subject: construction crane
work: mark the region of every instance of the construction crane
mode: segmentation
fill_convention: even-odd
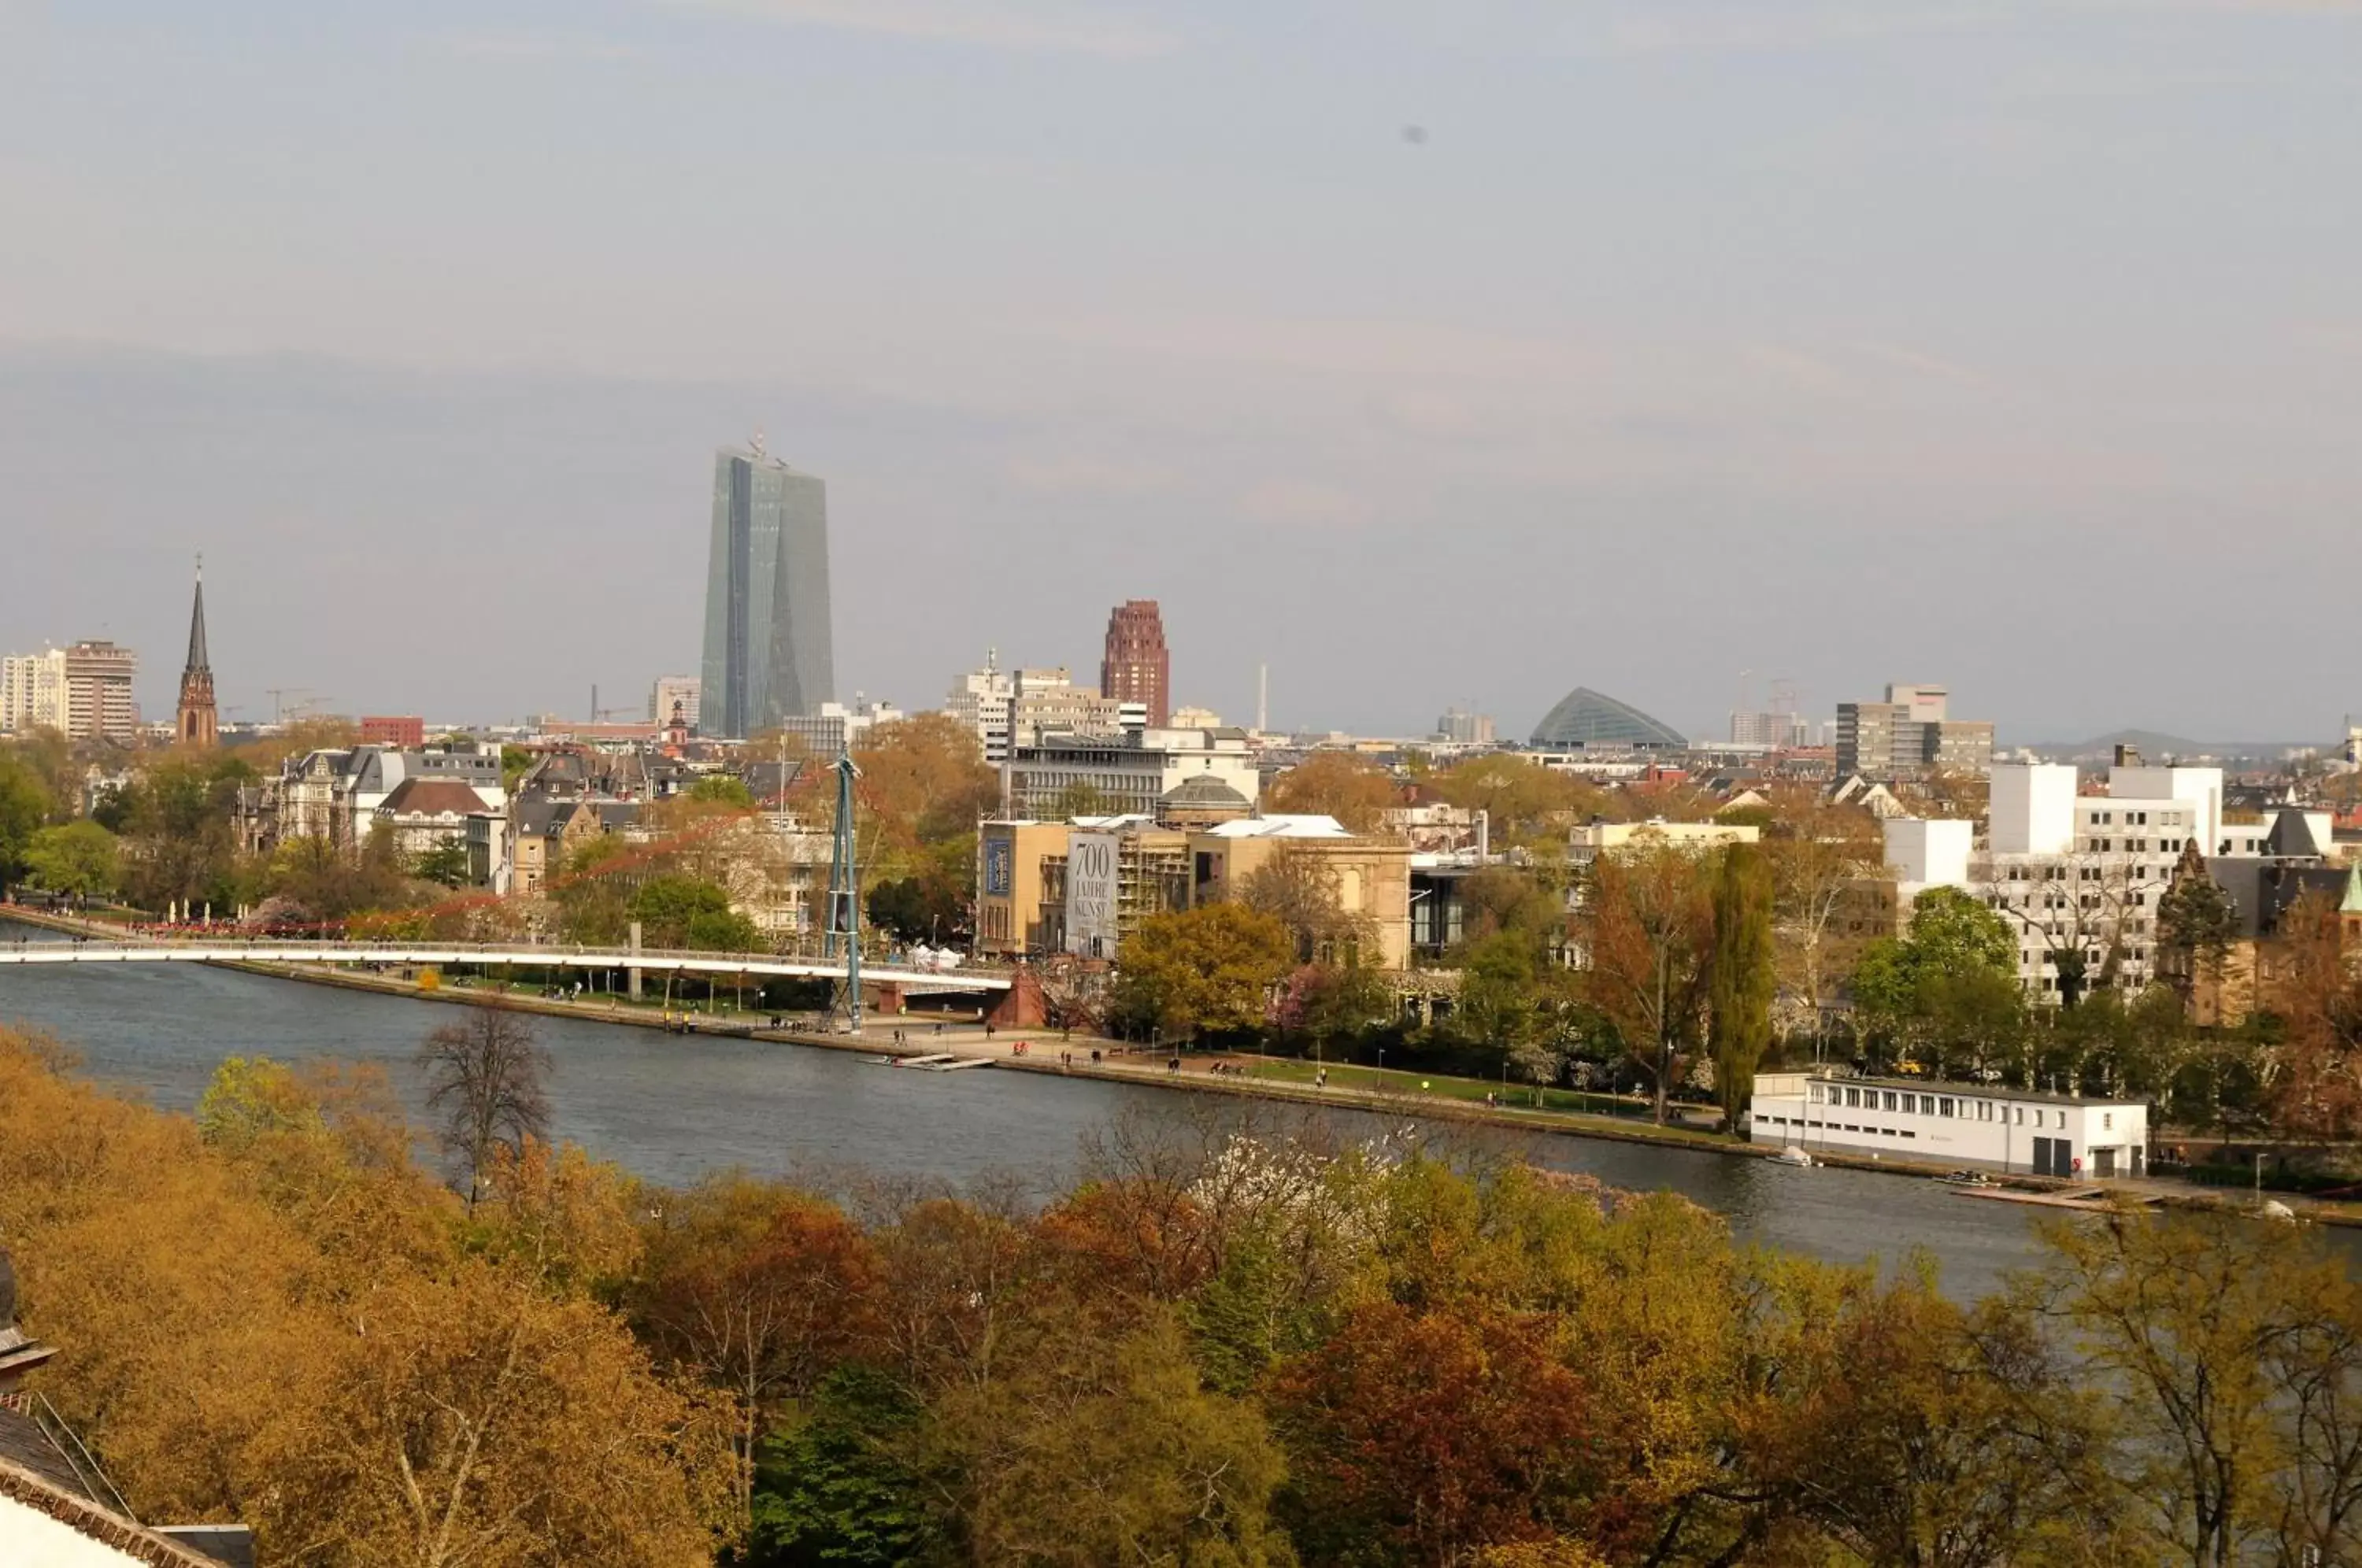
[[[310,695],[311,689],[293,688],[290,689],[266,689],[266,694],[273,698],[274,714],[273,724],[283,724],[285,717],[285,699],[291,697],[298,699],[298,712],[302,711],[302,699]]]

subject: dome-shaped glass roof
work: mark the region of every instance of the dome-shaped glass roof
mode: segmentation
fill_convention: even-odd
[[[1190,778],[1164,794],[1159,800],[1164,804],[1250,808],[1253,802],[1236,789],[1209,772]]]
[[[1539,746],[1613,746],[1619,745],[1687,747],[1687,738],[1664,723],[1624,702],[1587,688],[1578,687],[1560,701],[1534,729],[1530,743]]]

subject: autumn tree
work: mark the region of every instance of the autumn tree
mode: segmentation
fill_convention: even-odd
[[[297,1414],[261,1446],[272,1485],[255,1508],[275,1559],[396,1562],[433,1568],[487,1562],[586,1562],[665,1568],[708,1559],[729,1474],[717,1430],[693,1401],[661,1382],[621,1321],[592,1300],[546,1292],[529,1274],[469,1258],[443,1276],[395,1275],[338,1311],[341,1332],[324,1356],[278,1379],[273,1396]]]
[[[1847,915],[1867,894],[1865,883],[1875,876],[1884,856],[1878,826],[1867,812],[1851,805],[1824,805],[1817,790],[1809,787],[1773,795],[1773,821],[1762,845],[1771,861],[1775,891],[1774,934],[1781,985],[1813,1030],[1816,1060],[1826,1035],[1827,1017],[1863,944]]]
[[[2061,1331],[2112,1441],[2103,1459],[2114,1506],[2146,1533],[2149,1561],[2169,1554],[2198,1568],[2243,1561],[2342,1562],[2362,1546],[2362,1304],[2345,1264],[2313,1234],[2228,1213],[2119,1213],[2091,1222],[2044,1226],[2047,1264],[2015,1289],[2020,1310]]]
[[[1714,918],[1707,862],[1678,845],[1658,845],[1603,855],[1593,866],[1584,913],[1588,958],[1588,992],[1653,1080],[1656,1121],[1664,1122],[1678,1048],[1694,1041],[1697,1018],[1704,1003]]]
[[[943,712],[919,713],[873,727],[852,755],[861,772],[859,798],[882,850],[889,853],[970,834],[999,800],[999,780],[983,758],[975,731]]]
[[[1396,785],[1384,771],[1351,751],[1318,750],[1296,767],[1279,775],[1268,787],[1264,805],[1272,812],[1331,816],[1352,834],[1366,834],[1377,827],[1383,813],[1399,803]]]
[[[2271,1103],[2274,1124],[2287,1134],[2324,1140],[2349,1138],[2362,1123],[2362,983],[2348,955],[2343,916],[2319,895],[2308,892],[2284,913],[2261,961],[2257,1002],[2277,1039]]]
[[[1227,902],[1150,917],[1122,945],[1111,1003],[1113,1013],[1142,1032],[1153,1026],[1176,1036],[1239,1032],[1259,1027],[1266,1019],[1269,994],[1294,966],[1297,952],[1286,927],[1276,919],[1239,903]]]
[[[1454,806],[1485,812],[1491,839],[1497,847],[1516,847],[1564,838],[1564,828],[1578,815],[1602,809],[1612,803],[1590,784],[1507,753],[1472,756],[1430,779],[1431,789]]]
[[[1782,1511],[1792,1511],[1859,1562],[1929,1568],[1981,1568],[2046,1558],[2058,1549],[2096,1547],[2118,1531],[2100,1464],[2102,1430],[2076,1372],[2024,1317],[2003,1309],[1963,1310],[1938,1293],[1927,1270],[1908,1268],[1882,1286],[1852,1285],[1829,1313],[1800,1325],[1778,1381],[1747,1404],[1737,1425],[1751,1482]]]
[[[1756,1069],[1772,1042],[1772,1004],[1776,988],[1772,925],[1774,893],[1770,864],[1755,845],[1733,842],[1721,852],[1712,895],[1713,944],[1708,964],[1709,1044],[1715,1063],[1716,1088],[1728,1129],[1736,1135],[1752,1088]]]
[[[1387,1300],[1355,1310],[1320,1349],[1283,1367],[1273,1380],[1272,1401],[1293,1463],[1286,1516],[1297,1539],[1316,1561],[1357,1561],[1374,1544],[1385,1561],[1450,1563],[1485,1547],[1548,1538],[1572,1516],[1587,1483],[1590,1408],[1582,1383],[1559,1358],[1551,1320],[1482,1305],[1419,1313]]]
[[[466,1179],[463,1193],[471,1208],[480,1196],[499,1150],[517,1153],[527,1139],[546,1139],[550,1111],[546,1085],[553,1062],[526,1015],[500,1007],[469,1008],[463,1021],[430,1031],[416,1052],[416,1062],[426,1081],[426,1107],[439,1121],[438,1136],[445,1152],[457,1161]]]
[[[718,1392],[728,1402],[734,1433],[735,1497],[741,1519],[751,1521],[758,1447],[792,1401],[804,1397],[867,1333],[876,1266],[868,1244],[855,1226],[832,1205],[791,1188],[732,1173],[709,1178],[665,1201],[647,1227],[646,1266],[629,1298],[632,1316],[666,1362]]]
[[[942,1477],[963,1559],[977,1564],[1024,1562],[1049,1568],[1094,1568],[1118,1562],[1208,1564],[1226,1568],[1286,1568],[1297,1557],[1269,1508],[1286,1467],[1256,1405],[1206,1388],[1170,1308],[1151,1306],[1125,1328],[1076,1334],[1043,1313],[990,1380],[953,1388],[937,1401],[912,1450],[922,1470]]]

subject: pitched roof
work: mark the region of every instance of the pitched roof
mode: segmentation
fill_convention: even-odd
[[[76,1487],[70,1487],[5,1455],[0,1455],[0,1496],[46,1517],[84,1537],[106,1546],[124,1558],[155,1568],[220,1568],[220,1561],[173,1541],[95,1502]]]
[[[467,815],[489,810],[472,788],[455,779],[411,777],[395,787],[377,810],[391,815]]]

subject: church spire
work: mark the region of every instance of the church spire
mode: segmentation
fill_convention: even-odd
[[[199,555],[187,657],[181,681],[176,726],[178,738],[183,744],[207,749],[217,743],[217,720],[214,679],[209,664],[202,585],[202,558]]]
[[[200,673],[210,674],[205,626],[202,578],[202,554],[197,557],[194,595],[187,657],[183,676]]]

